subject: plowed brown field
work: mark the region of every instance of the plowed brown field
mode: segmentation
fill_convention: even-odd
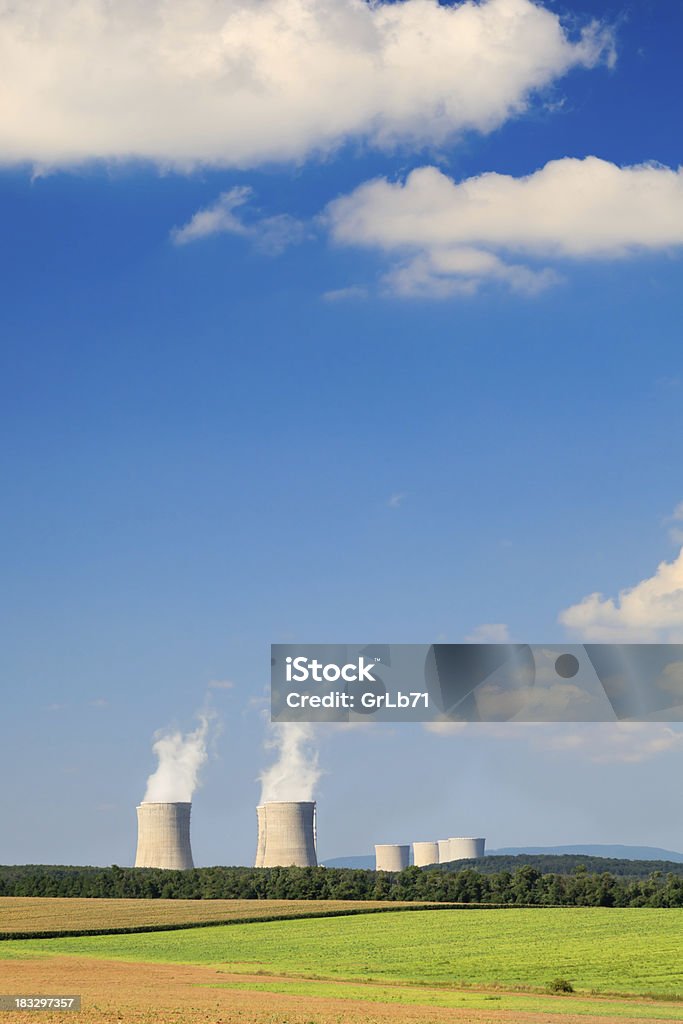
[[[557,1014],[559,997],[546,996],[548,1012],[528,1012],[521,1010],[482,1010],[415,1005],[371,1003],[355,999],[292,995],[257,990],[259,985],[274,978],[232,976],[208,967],[84,960],[69,956],[2,962],[2,989],[4,993],[79,994],[83,997],[83,1011],[68,1013],[2,1013],[2,1024],[18,1024],[31,1018],[41,1024],[194,1024],[447,1024],[553,1024],[630,1024],[633,1018],[622,1016],[573,1014],[565,1001],[561,1018]],[[208,987],[232,981],[254,984],[255,990],[233,990]],[[426,1005],[431,991],[424,989]],[[649,1024],[655,1024],[659,1018],[651,1016]]]

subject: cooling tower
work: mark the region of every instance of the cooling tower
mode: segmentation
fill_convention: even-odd
[[[316,843],[316,802],[269,802],[257,807],[258,836],[255,867],[317,866]]]
[[[415,842],[413,845],[413,860],[415,866],[422,867],[439,863],[439,851],[437,842]]]
[[[485,838],[457,837],[449,839],[449,861],[482,858],[485,854]]]
[[[260,804],[257,808],[257,849],[255,861],[255,868],[263,867],[264,852],[265,846],[265,821],[264,806]]]
[[[143,802],[137,808],[138,830],[138,839],[135,866],[168,869],[192,869],[193,865],[190,841],[190,824],[191,802]]]
[[[409,863],[409,853],[410,849],[409,845],[380,844],[382,845],[375,845],[376,871],[400,871],[408,867]]]
[[[450,840],[437,840],[438,858],[438,863],[447,863],[450,859],[449,852],[450,854]]]

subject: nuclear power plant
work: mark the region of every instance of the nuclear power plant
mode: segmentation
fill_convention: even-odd
[[[312,801],[289,801],[285,802],[268,802],[257,807],[257,819],[258,831],[255,867],[286,867],[290,866],[309,867],[317,866],[316,804]]]
[[[273,801],[257,806],[257,846],[255,868],[290,867],[317,867],[317,810],[315,801]],[[190,841],[191,802],[143,802],[137,807],[138,837],[135,867],[186,870],[194,867]],[[482,858],[485,854],[485,839],[480,837],[452,837],[446,840],[416,842],[412,844],[414,866],[425,867],[461,860]],[[410,844],[376,844],[375,849],[375,871],[399,872],[410,866]]]
[[[290,867],[317,867],[317,807],[315,801],[273,801],[257,805],[257,847],[254,867],[259,868]],[[138,836],[135,867],[177,870],[185,870],[194,868],[190,839],[191,802],[143,802],[137,806]],[[412,863],[420,868],[463,860],[483,858],[485,854],[485,839],[481,837],[452,837],[445,840],[420,841],[412,844]],[[411,846],[407,844],[375,844],[375,871],[401,872],[411,864]]]
[[[376,871],[390,871],[394,872],[402,870],[409,866],[410,856],[410,845],[386,844],[375,845]]]
[[[458,860],[477,859],[485,856],[485,838],[476,837],[454,837],[444,840],[413,842],[413,864],[418,867],[449,863]],[[380,871],[401,871],[410,864],[410,845],[380,844],[375,846],[375,870]]]
[[[159,868],[181,870],[194,868],[190,842],[190,824],[191,802],[143,802],[137,807],[138,837],[135,867]]]

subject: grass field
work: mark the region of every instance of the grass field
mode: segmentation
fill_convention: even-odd
[[[683,1008],[676,1002],[670,1003],[635,1001],[631,998],[597,997],[553,997],[481,990],[466,990],[430,989],[423,986],[406,987],[398,985],[306,981],[262,980],[257,983],[260,991],[320,998],[339,998],[392,1005],[400,1005],[511,1011],[530,1013],[571,1014],[649,1019],[682,1020]],[[217,982],[209,987],[223,988],[235,991],[254,991],[255,981],[231,980],[227,982]]]
[[[74,931],[142,927],[235,920],[250,921],[265,917],[310,917],[334,912],[393,910],[403,905],[393,901],[234,900],[166,900],[0,897],[0,933],[58,931]]]
[[[0,958],[17,959],[61,955],[141,962],[205,965],[229,974],[276,975],[281,979],[306,978],[459,988],[470,986],[507,989],[541,989],[556,975],[569,979],[579,992],[669,996],[683,996],[683,910],[566,908],[540,909],[419,911],[340,918],[297,920],[204,928],[187,931],[7,942],[0,943]],[[566,998],[568,1012],[573,997]]]

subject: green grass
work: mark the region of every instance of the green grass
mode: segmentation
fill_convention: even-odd
[[[214,965],[229,972],[276,974],[300,977],[457,986],[493,986],[542,989],[553,977],[567,977],[578,991],[683,996],[683,910],[574,908],[536,909],[425,911],[330,919],[316,919],[203,928],[190,931],[7,942],[0,944],[0,957],[66,954],[136,961],[182,962]]]
[[[667,1004],[611,998],[572,998],[568,1000],[540,996],[461,990],[456,991],[427,989],[421,986],[409,988],[393,986],[331,982],[301,981],[264,981],[240,981],[218,982],[206,987],[245,991],[262,991],[313,998],[336,998],[360,1000],[373,1003],[495,1010],[556,1014],[571,1014],[591,1016],[621,1017],[648,1020],[681,1020],[682,1011],[678,1003]]]

